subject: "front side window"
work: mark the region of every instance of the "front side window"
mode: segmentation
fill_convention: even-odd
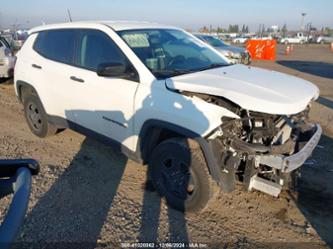
[[[61,30],[53,30],[43,31],[39,33],[34,45],[34,49],[40,54],[45,57],[52,60],[68,64],[72,64],[74,55],[74,48],[76,35],[76,31],[71,29],[65,29]]]
[[[166,78],[178,75],[229,65],[220,55],[212,50],[207,46],[181,30],[171,29],[145,29],[143,30],[130,30],[118,31],[118,33],[121,37],[148,68],[157,78]]]
[[[127,62],[125,57],[117,46],[106,34],[101,31],[95,30],[81,30],[80,33],[80,37],[78,45],[78,49],[76,57],[76,64],[81,67],[91,70],[96,71],[98,66],[103,63],[119,63],[124,64]]]

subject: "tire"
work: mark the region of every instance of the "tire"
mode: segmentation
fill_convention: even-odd
[[[33,94],[23,95],[23,99],[24,113],[26,121],[32,133],[37,136],[41,138],[42,138],[53,135],[57,133],[57,129],[54,125],[50,124],[47,120],[47,116],[42,104],[37,96]]]
[[[209,201],[216,191],[214,191],[214,182],[209,172],[200,148],[190,148],[190,147],[185,139],[177,138],[173,138],[160,143],[153,151],[151,159],[149,163],[149,175],[154,186],[161,196],[165,197],[168,205],[180,211],[195,212],[202,210],[206,207]]]

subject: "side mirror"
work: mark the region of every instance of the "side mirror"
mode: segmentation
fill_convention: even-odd
[[[122,77],[126,76],[127,67],[125,64],[121,63],[102,63],[98,65],[97,70],[97,74],[98,76],[109,77]]]

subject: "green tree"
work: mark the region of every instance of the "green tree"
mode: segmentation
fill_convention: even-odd
[[[245,24],[243,24],[241,32],[244,33],[246,33],[246,29]]]
[[[288,25],[284,24],[281,30],[282,35],[283,37],[286,36],[288,29],[287,31],[287,26]]]
[[[238,33],[239,31],[239,26],[237,24],[233,25],[229,24],[228,32],[231,33]]]
[[[200,34],[201,33],[209,33],[209,29],[205,26],[199,29]]]
[[[216,33],[224,33],[226,30],[218,26],[216,31],[218,32]]]

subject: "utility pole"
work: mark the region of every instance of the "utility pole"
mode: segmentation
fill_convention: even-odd
[[[301,25],[300,29],[303,30],[304,30],[304,19],[306,15],[306,13],[301,13]]]
[[[0,34],[2,31],[2,13],[0,11]]]
[[[68,17],[70,22],[72,22],[72,19],[71,14],[69,9],[67,9]]]

